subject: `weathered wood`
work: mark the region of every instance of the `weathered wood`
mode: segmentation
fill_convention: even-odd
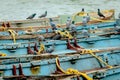
[[[41,34],[36,34],[32,33],[34,34],[30,33],[32,34],[19,35],[15,36],[15,39],[34,39],[39,37],[40,35],[46,38],[51,38],[57,34],[53,33],[49,33]],[[98,34],[97,32],[93,34],[95,34],[99,36],[107,36],[108,34],[108,36],[112,35],[116,35],[120,34],[120,32],[111,32],[103,33],[103,30],[102,32]],[[8,36],[0,36],[0,40],[9,40],[14,38],[10,35]],[[68,38],[63,38],[61,39],[66,40]],[[112,29],[111,28],[111,30],[112,30]],[[92,31],[92,30],[91,29],[91,31]],[[106,30],[105,29],[105,31],[106,31]],[[109,29],[109,31],[110,31],[110,30]],[[82,37],[81,36],[81,38],[82,38]],[[83,38],[84,38],[84,37],[83,36]]]
[[[32,34],[28,35],[30,34],[26,35],[28,34],[23,35],[19,35],[15,36],[15,39],[33,39],[37,38],[41,35],[42,36],[46,38],[49,38],[53,36],[54,35],[56,34],[52,33],[47,33],[45,34],[41,34],[43,35],[39,34]],[[12,39],[14,38],[10,35],[8,36],[0,36],[0,40],[7,40]]]
[[[26,20],[12,21],[6,21],[0,22],[1,26],[3,22],[5,23],[9,22],[11,25],[11,27],[5,29],[21,30],[25,30],[30,29],[29,27],[33,27],[35,31],[36,30],[41,29],[46,29],[51,28],[50,24],[49,23],[49,18],[44,18],[40,19],[34,19]],[[87,23],[90,24],[104,22],[110,22],[107,20],[109,20],[114,17],[114,10],[108,10],[108,12],[105,12],[106,17],[105,18],[101,18],[97,16],[97,19],[92,19]],[[60,24],[59,21],[60,21],[60,17],[58,16],[59,17],[54,17],[52,18],[55,23],[56,21],[56,23],[61,25],[56,27],[65,28],[66,27],[65,23]],[[82,22],[80,21],[75,23],[78,27],[78,25],[82,25]],[[96,12],[90,12],[91,16],[92,17],[96,16],[92,14],[96,14]],[[1,27],[0,30],[1,31],[5,30]]]

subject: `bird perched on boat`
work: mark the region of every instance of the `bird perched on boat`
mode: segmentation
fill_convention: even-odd
[[[40,18],[48,16],[47,15],[47,11],[44,11],[46,12],[38,17]]]
[[[79,15],[77,16],[82,15],[86,12],[84,12],[84,8],[82,8],[82,10],[78,13],[75,15]]]
[[[84,12],[84,8],[82,8],[81,12]]]
[[[101,17],[105,18],[105,17],[100,11],[100,9],[98,9],[98,16]]]
[[[82,24],[85,28],[87,26],[87,22],[88,22],[86,17],[84,16],[83,15]]]
[[[50,25],[52,28],[52,30],[57,30],[56,24],[53,22],[52,18],[49,18],[50,24]]]
[[[33,14],[26,18],[27,19],[33,19],[35,17],[36,13]]]
[[[70,17],[68,17],[66,23],[66,29],[69,29],[71,24],[71,20],[72,21]]]
[[[37,37],[38,41],[45,41],[45,37],[41,35],[40,35]]]
[[[118,17],[120,20],[120,14],[119,12]]]
[[[72,21],[72,25],[71,23],[70,28],[72,36],[76,35],[77,33],[76,24],[75,26],[75,21]]]
[[[55,44],[52,44],[52,46],[50,46],[46,49],[46,53],[52,53],[55,49]]]
[[[82,32],[83,36],[86,38],[90,37],[89,32],[88,34],[88,30],[83,29]]]
[[[86,19],[88,23],[90,21],[90,17],[88,13],[87,14]]]

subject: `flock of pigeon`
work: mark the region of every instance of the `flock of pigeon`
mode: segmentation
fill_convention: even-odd
[[[97,11],[99,17],[101,17],[105,18],[105,17],[100,11],[100,9],[98,9],[98,13]],[[46,12],[38,17],[38,18],[42,18],[47,16],[47,11],[44,11]],[[36,15],[36,13],[33,14],[26,18],[27,19],[33,19]],[[84,12],[84,8],[82,8],[82,12]]]
[[[42,18],[47,16],[47,11],[44,11],[46,12],[38,17],[38,18]],[[27,19],[33,19],[36,15],[36,13],[33,14],[26,18]]]

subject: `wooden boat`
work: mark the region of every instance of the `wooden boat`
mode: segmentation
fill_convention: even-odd
[[[81,80],[79,79],[86,80],[92,80],[97,79],[106,80],[108,79],[117,80],[119,79],[120,71],[120,65],[119,67],[120,61],[120,46],[119,39],[120,35],[117,35],[113,33],[105,33],[107,34],[102,34],[99,36],[93,36],[95,37],[77,39],[71,40],[72,41],[68,40],[67,41],[63,40],[43,41],[42,44],[46,47],[50,46],[55,45],[54,51],[50,53],[46,54],[44,54],[44,50],[43,49],[43,54],[35,55],[31,54],[27,55],[27,52],[33,51],[37,46],[38,50],[40,48],[39,43],[40,42],[36,43],[34,42],[35,38],[29,38],[25,40],[19,40],[20,44],[16,43],[3,43],[4,41],[1,41],[0,46],[1,52],[5,51],[9,56],[0,57],[0,74],[1,79],[7,80],[9,79],[13,80],[22,79],[31,79],[35,80],[39,79],[46,80],[54,79],[56,80],[60,79],[67,80],[65,79],[74,80]],[[108,28],[105,27],[105,24],[103,28],[106,31],[110,31],[113,30],[114,32],[114,29],[109,29],[110,26],[107,26]],[[102,30],[99,32],[94,32],[96,33],[100,33],[105,32]],[[9,37],[8,41],[6,40],[5,42],[9,42],[10,42]],[[106,35],[110,35],[108,36],[106,38]],[[6,37],[2,39],[7,39]],[[7,35],[6,33],[5,36]],[[23,38],[18,38],[21,39]],[[22,42],[25,41],[27,42]]]
[[[104,10],[100,12],[103,14],[104,14],[105,18],[101,17],[98,16],[97,12],[92,12],[88,13],[89,15],[92,19],[93,20],[103,21],[103,23],[105,19],[106,20],[112,19],[110,18],[114,16],[114,9],[110,9],[112,10]],[[76,13],[75,13],[73,17],[78,16],[87,16],[87,12],[83,12],[81,11]]]
[[[103,47],[107,46],[105,47],[113,46],[114,48],[114,45],[119,45],[119,39],[120,35],[118,33],[114,34],[109,34],[109,37],[108,34],[102,34],[99,36],[91,36],[87,38],[85,37],[86,38],[81,38],[77,39],[77,41],[73,39],[73,41],[71,38],[71,41],[61,40],[48,40],[41,42],[39,40],[35,39],[17,40],[17,42],[13,43],[12,40],[8,40],[6,43],[2,43],[6,41],[5,40],[1,41],[0,42],[1,42],[0,47],[1,57],[3,53],[4,54],[6,55],[4,56],[9,56],[16,55],[14,56],[23,55],[34,55],[42,53],[48,52],[52,54],[56,54],[55,53],[59,54],[63,54],[69,52],[69,51],[72,52],[76,51],[81,47],[89,48],[94,49],[94,47],[98,48],[102,45],[98,45],[98,43],[104,44]],[[113,43],[114,41],[118,44]],[[40,53],[36,53],[40,51],[41,51]],[[108,43],[105,42],[110,42]],[[73,45],[75,46],[72,46]]]
[[[15,52],[7,51],[5,47],[1,44],[0,48],[2,49],[0,50],[5,50],[6,52],[10,52],[11,56],[8,56],[0,57],[0,70],[1,74],[0,77],[5,80],[12,79],[10,80],[19,79],[40,79],[44,80],[57,79],[55,80],[61,79],[66,80],[67,77],[70,80],[80,80],[78,79],[85,80],[83,79],[90,80],[98,79],[105,80],[111,80],[109,79],[117,80],[119,79],[120,71],[120,65],[119,67],[120,61],[119,59],[120,55],[120,47],[119,39],[120,35],[116,35],[110,34],[112,36],[102,37],[86,38],[75,40],[77,39],[72,40],[64,41],[66,40],[61,40],[45,41],[41,43],[45,45],[45,47],[54,45],[55,44],[54,50],[55,49],[52,53],[37,55],[26,55],[23,53],[27,51],[28,50],[24,50],[28,47],[28,44],[24,45],[23,45],[17,49],[16,47],[16,50],[19,50]],[[34,47],[35,43],[31,43],[29,49],[34,50]],[[23,47],[25,49],[20,49]],[[6,46],[8,47],[8,43]],[[19,56],[15,56],[18,55],[20,55]],[[103,36],[105,35],[100,35]],[[21,55],[18,54],[23,54]]]
[[[34,27],[35,30],[40,29],[46,28],[45,29],[51,28],[50,24],[49,23],[49,18],[43,18],[41,19],[34,19],[28,20],[14,21],[6,21],[0,22],[1,26],[5,26],[3,27],[1,27],[0,30],[1,31],[8,29],[19,30],[23,30],[30,29],[30,27]],[[87,23],[90,24],[102,22],[113,22],[109,19],[111,19],[115,20],[113,19],[114,15],[114,11],[112,8],[111,10],[107,10],[103,11],[106,17],[104,20],[102,19],[97,18],[93,19]],[[52,18],[55,23],[56,23],[58,28],[61,27],[59,28],[64,28],[67,26],[65,24],[68,16],[73,17],[69,15],[60,15],[62,16],[54,17]],[[79,17],[77,16],[74,20],[76,23],[76,25],[82,25],[82,18],[84,17]],[[92,19],[95,13],[96,16],[96,12],[90,12]]]
[[[1,32],[2,36],[1,34],[0,38],[1,36],[0,41],[0,45],[1,57],[3,53],[4,54],[8,56],[12,56],[13,54],[16,55],[21,55],[36,54],[36,52],[34,51],[38,50],[36,51],[40,50],[40,46],[41,40],[40,42],[38,38],[41,34],[42,35],[47,38],[46,40],[41,43],[44,44],[46,50],[48,49],[47,47],[51,46],[51,48],[54,43],[55,45],[55,47],[53,51],[52,49],[52,51],[54,55],[54,51],[58,51],[58,54],[59,54],[59,49],[60,50],[62,49],[63,51],[63,52],[60,53],[64,54],[64,53],[64,49],[66,49],[66,47],[67,41],[66,43],[67,38],[63,38],[62,42],[61,40],[50,40],[51,38],[54,34],[55,33],[47,33],[45,34],[44,30],[43,32],[39,34],[40,33],[36,34],[23,34],[23,33],[14,37],[14,38],[10,35],[8,34],[10,33],[6,34],[5,35],[6,31],[3,36],[3,32]],[[119,38],[119,36],[120,32],[116,32],[114,28],[111,28],[114,26],[114,22],[110,22],[112,23],[105,23],[107,24],[103,23],[105,24],[102,23],[98,25],[93,25],[89,26],[89,28],[88,29],[92,27],[93,29],[93,30],[90,30],[89,37],[87,37],[82,34],[81,33],[82,28],[81,27],[79,28],[78,26],[78,32],[79,30],[80,34],[77,34],[76,38],[78,39],[78,42],[80,46],[82,42],[85,43],[87,43],[89,45],[96,43],[97,40],[102,41],[111,39],[115,39]],[[62,43],[63,48],[60,49],[57,45],[61,45]],[[99,28],[94,30],[94,29],[94,27],[98,26],[99,26]],[[78,44],[71,39],[72,41],[71,43]],[[16,53],[21,53],[22,50],[22,54],[18,54]],[[35,47],[36,49],[33,48]],[[70,45],[70,43],[68,44]],[[74,50],[76,50],[75,48]]]
[[[118,47],[112,47],[110,48],[106,48],[94,50],[95,55],[94,53],[93,55],[88,52],[80,54],[81,53],[74,53],[62,55],[48,55],[30,56],[31,55],[25,56],[21,56],[15,57],[17,56],[8,57],[4,57],[0,58],[0,65],[1,77],[6,80],[9,79],[13,80],[14,79],[28,79],[28,80],[32,78],[33,79],[40,79],[44,80],[49,79],[61,79],[66,80],[66,78],[69,78],[69,80],[78,79],[83,79],[83,78],[87,80],[102,79],[112,79],[116,80],[119,79],[120,71],[120,66],[118,65],[120,62],[119,57],[120,48]],[[111,78],[114,77],[115,75],[115,78]],[[10,63],[9,64],[9,65],[6,64]],[[84,75],[81,74],[83,73]],[[77,71],[78,73],[76,73]],[[79,75],[77,74],[79,73]]]
[[[35,31],[36,30],[30,29],[31,32],[21,31],[17,31],[17,33],[15,33],[15,37],[16,41],[18,39],[34,39],[41,35],[45,37],[47,39],[52,37],[57,34],[54,32],[59,32],[60,31],[62,33],[66,33],[61,31],[62,30],[60,27],[58,30],[54,31],[51,29],[46,29],[48,30],[44,29]],[[110,23],[107,22],[105,23],[98,24],[90,25],[84,29],[89,30],[87,31],[91,34],[96,34],[100,35],[100,33],[101,33],[105,34],[106,32],[109,33],[110,31],[113,32],[115,31],[114,24],[115,26],[116,22],[108,22]],[[3,31],[5,32],[0,32],[0,38],[1,36],[0,40],[6,40],[4,39],[8,40],[12,40],[13,38],[12,33],[9,33],[9,31]],[[77,29],[77,33],[80,33],[76,35],[79,35],[81,34],[84,27],[80,26],[75,29]],[[16,31],[12,30],[10,30],[14,32]],[[77,37],[79,38],[81,36]],[[64,30],[64,28],[62,29]]]

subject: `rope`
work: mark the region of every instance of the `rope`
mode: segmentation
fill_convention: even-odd
[[[41,54],[45,49],[45,48],[44,44],[40,44],[40,48],[38,52],[36,53]]]
[[[63,32],[59,30],[57,30],[57,34],[58,32],[61,36],[65,37],[69,37],[67,38],[72,39],[73,38],[71,34],[67,31]]]
[[[38,74],[40,70],[40,66],[33,66],[35,67],[31,67],[30,69],[33,75],[34,74]]]
[[[0,52],[0,56],[6,56],[8,55],[2,52]]]
[[[7,28],[3,26],[2,26],[0,27],[4,32]]]
[[[32,32],[33,28],[33,27],[31,26],[29,27]]]
[[[29,27],[28,28],[25,32],[28,34],[30,34],[34,32],[33,27],[31,26]]]
[[[90,54],[97,59],[102,63],[106,65],[107,67],[112,68],[113,68],[113,67],[109,65],[109,64],[105,62],[99,57],[95,55],[93,50],[82,50],[82,54],[89,53]]]
[[[15,37],[17,33],[13,30],[8,30],[8,32],[10,32],[13,39],[14,43],[16,43],[16,37]]]
[[[72,21],[74,21],[74,20],[79,13],[79,16],[86,16],[88,14],[84,12],[76,12],[72,17]]]
[[[86,74],[78,71],[78,70],[72,68],[68,68],[66,71],[62,69],[58,63],[58,57],[56,57],[56,64],[59,69],[60,70],[65,74],[71,74],[80,75],[86,79],[87,80],[94,80]]]

